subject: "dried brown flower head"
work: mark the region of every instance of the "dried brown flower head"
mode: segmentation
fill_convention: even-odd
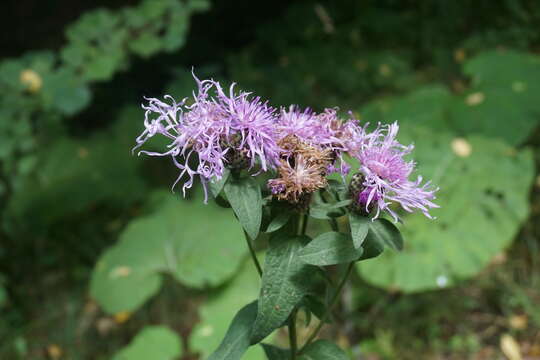
[[[272,192],[278,199],[287,201],[293,204],[306,203],[306,199],[312,193],[327,186],[326,174],[327,168],[332,161],[332,154],[331,150],[318,148],[303,142],[293,135],[289,135],[281,140],[278,145],[284,150],[278,169],[279,178],[271,179],[268,184]]]

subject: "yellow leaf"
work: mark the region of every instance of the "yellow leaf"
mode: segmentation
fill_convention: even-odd
[[[500,342],[500,346],[501,350],[504,354],[509,360],[521,360],[523,359],[521,354],[520,347],[516,340],[509,334],[505,334],[501,336]]]
[[[118,266],[111,270],[110,275],[111,278],[125,277],[129,275],[131,272],[131,268],[127,266]]]
[[[114,315],[114,319],[116,323],[121,324],[125,322],[130,318],[131,314],[130,312],[124,311],[126,312],[121,312],[117,313]]]
[[[38,73],[33,70],[29,69],[25,69],[27,70],[23,70],[20,74],[20,81],[22,84],[27,86],[27,90],[32,93],[34,93],[40,90],[42,86],[42,79]]]
[[[383,77],[387,77],[391,75],[392,75],[392,69],[389,65],[385,64],[381,64],[379,67],[379,72]]]
[[[451,145],[452,149],[457,156],[462,157],[469,157],[472,151],[472,147],[470,143],[468,141],[463,138],[456,138],[452,140]]]
[[[466,59],[466,54],[465,50],[460,48],[460,49],[455,50],[454,54],[454,58],[456,62],[461,63]]]
[[[466,101],[467,105],[471,106],[475,106],[481,104],[485,99],[485,95],[481,92],[475,92],[477,93],[473,93],[467,96]]]
[[[514,315],[509,318],[509,324],[511,328],[518,330],[523,330],[527,328],[528,323],[528,319],[526,315]]]
[[[63,352],[60,346],[56,344],[51,344],[47,346],[47,353],[50,359],[57,360],[61,358]]]

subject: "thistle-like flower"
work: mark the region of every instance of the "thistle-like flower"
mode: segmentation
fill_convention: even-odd
[[[281,149],[281,163],[278,168],[278,178],[270,180],[268,185],[274,195],[281,200],[285,200],[302,208],[307,206],[312,193],[327,186],[326,176],[331,173],[336,172],[346,175],[351,167],[343,159],[344,153],[357,148],[362,141],[365,133],[356,120],[344,121],[337,116],[337,108],[325,109],[322,113],[318,114],[309,109],[301,110],[295,105],[291,105],[288,109],[282,108],[277,126],[278,135],[280,139],[278,143]]]
[[[292,204],[297,205],[303,210],[308,205],[311,194],[316,191],[327,186],[326,171],[328,165],[331,161],[330,150],[326,149],[320,149],[305,143],[300,140],[294,135],[288,135],[278,143],[287,153],[281,160],[278,169],[278,178],[272,179],[268,181],[268,186],[274,196],[281,200],[285,200]]]
[[[199,176],[205,191],[205,201],[207,200],[206,187],[209,181],[218,180],[222,177],[226,167],[237,169],[252,169],[256,166],[260,166],[260,171],[272,170],[279,162],[279,148],[276,143],[275,128],[276,118],[274,114],[275,110],[262,101],[258,97],[251,99],[247,92],[234,93],[234,83],[230,88],[229,95],[225,93],[218,82],[211,80],[201,81],[194,76],[198,87],[198,92],[193,94],[192,104],[187,105],[187,98],[177,103],[169,94],[164,98],[172,103],[170,104],[154,98],[147,99],[149,104],[142,106],[145,110],[144,132],[137,138],[134,151],[155,135],[159,134],[171,140],[167,150],[162,152],[144,151],[138,152],[152,156],[171,156],[174,163],[180,170],[180,174],[174,183],[173,187],[187,174],[187,178],[182,187],[183,193],[193,186],[195,176]]]
[[[295,105],[291,105],[288,110],[283,108],[279,118],[278,129],[279,137],[284,138],[290,135],[294,135],[304,143],[322,150],[329,150],[331,154],[331,160],[328,164],[327,173],[338,172],[343,175],[347,174],[350,168],[348,164],[343,160],[343,154],[353,149],[364,136],[364,129],[359,126],[357,120],[344,121],[337,116],[337,108],[327,108],[323,112],[318,114],[309,109],[301,110]]]
[[[411,212],[417,209],[430,219],[429,209],[440,207],[431,201],[435,198],[435,192],[439,189],[433,187],[429,181],[422,185],[422,177],[418,176],[415,181],[408,180],[415,167],[414,161],[405,161],[404,156],[410,153],[413,149],[413,145],[404,146],[395,139],[400,126],[396,123],[389,125],[381,125],[372,133],[365,137],[358,150],[353,154],[360,162],[359,172],[354,175],[350,187],[350,192],[353,197],[353,207],[363,212],[368,213],[375,209],[374,219],[378,217],[381,211],[385,211],[391,215],[395,221],[399,221],[399,217],[390,206],[393,202],[399,204],[404,210]]]

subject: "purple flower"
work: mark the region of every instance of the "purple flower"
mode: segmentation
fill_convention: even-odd
[[[278,132],[280,138],[284,138],[289,135],[293,135],[306,144],[325,150],[329,150],[332,152],[334,159],[327,169],[328,173],[338,172],[345,176],[351,168],[343,159],[343,153],[352,151],[357,148],[359,142],[361,142],[365,133],[364,129],[358,125],[358,121],[354,119],[344,121],[337,116],[337,108],[327,108],[321,113],[317,114],[308,108],[302,111],[297,105],[291,105],[288,109],[282,108],[279,119]]]
[[[276,128],[277,119],[275,115],[275,109],[269,106],[267,102],[263,102],[260,97],[250,98],[250,93],[245,92],[241,92],[237,95],[234,94],[234,88],[235,84],[233,83],[230,88],[228,97],[217,84],[219,105],[227,112],[230,123],[230,133],[239,137],[239,144],[236,145],[236,149],[245,149],[250,160],[250,169],[254,166],[256,161],[260,162],[261,170],[266,171],[270,168],[274,168],[279,162],[279,157],[280,149],[276,142],[277,133]]]
[[[416,209],[422,211],[424,215],[430,218],[429,209],[439,207],[430,200],[435,199],[435,193],[439,188],[433,188],[429,181],[423,184],[421,175],[414,181],[408,180],[415,167],[415,163],[411,161],[405,161],[404,156],[410,153],[413,149],[413,145],[404,146],[395,139],[400,126],[396,123],[389,125],[379,125],[375,131],[365,137],[359,149],[353,154],[360,162],[359,175],[361,180],[357,190],[353,188],[357,203],[367,214],[375,207],[376,211],[374,218],[378,217],[381,211],[386,211],[393,217],[395,221],[399,221],[399,216],[389,207],[393,203],[398,203],[404,210],[411,212]]]
[[[146,99],[149,103],[142,106],[145,110],[145,130],[136,140],[134,151],[155,135],[161,135],[171,140],[166,151],[143,151],[138,152],[152,156],[171,156],[174,164],[181,170],[172,188],[187,174],[187,178],[182,187],[184,195],[186,190],[192,187],[196,176],[200,178],[205,191],[205,202],[207,198],[207,182],[221,179],[226,167],[240,169],[244,167],[250,169],[259,164],[261,172],[275,168],[279,161],[279,148],[276,143],[274,110],[258,98],[251,99],[246,92],[234,93],[234,83],[230,88],[229,94],[226,95],[218,82],[211,80],[200,81],[193,75],[198,86],[198,93],[194,93],[191,105],[187,105],[187,98],[177,103],[169,94],[164,97],[170,104],[154,98]]]

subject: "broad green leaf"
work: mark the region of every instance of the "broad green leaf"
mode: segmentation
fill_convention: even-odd
[[[537,126],[540,112],[540,105],[531,105],[538,103],[526,97],[525,91],[532,91],[528,89],[521,92],[515,92],[509,84],[505,87],[486,86],[476,87],[469,90],[462,96],[455,98],[454,102],[450,109],[450,114],[457,128],[462,132],[469,134],[480,134],[489,137],[500,138],[512,145],[518,145],[524,142]]]
[[[292,213],[288,211],[280,211],[272,220],[268,226],[266,230],[267,234],[278,230],[281,228],[288,222],[292,215]]]
[[[131,52],[143,57],[148,57],[160,51],[175,51],[184,44],[189,22],[189,18],[193,13],[207,9],[209,5],[207,1],[196,0],[192,2],[142,0],[138,6],[125,8],[120,11],[111,11],[107,9],[98,9],[84,13],[79,20],[69,26],[66,31],[66,36],[70,42],[61,50],[61,56],[67,67],[81,71],[85,81],[102,81],[110,79],[115,73],[126,68]]]
[[[43,91],[47,101],[54,107],[66,115],[73,115],[83,109],[90,103],[91,97],[91,93],[87,86],[81,83],[76,74],[72,71],[62,69],[50,74],[44,78],[43,85]]]
[[[349,220],[351,231],[351,235],[353,242],[354,246],[356,249],[360,248],[364,241],[368,233],[369,228],[371,220],[369,217],[356,214],[351,212],[349,215]]]
[[[349,360],[349,358],[343,350],[333,343],[327,340],[319,340],[312,343],[304,350],[302,354],[299,358],[299,360]]]
[[[200,354],[202,359],[206,359],[211,355],[212,351],[219,346],[242,303],[248,303],[257,298],[260,286],[260,279],[250,259],[246,259],[239,272],[226,287],[221,288],[211,294],[209,298],[198,308],[200,321],[195,325],[189,338],[190,349]],[[259,347],[252,346],[247,351],[242,358],[242,360],[260,360],[264,359],[263,350]]]
[[[257,314],[257,301],[254,301],[241,309],[234,318],[225,336],[217,350],[207,359],[210,360],[235,360],[240,359],[247,350],[250,345],[250,338],[253,324]]]
[[[147,58],[156,53],[160,50],[164,44],[161,43],[161,38],[153,34],[147,32],[141,34],[133,39],[129,43],[129,48],[135,53],[143,58]]]
[[[419,164],[418,172],[441,188],[435,201],[442,208],[434,209],[430,213],[437,218],[431,221],[420,213],[412,214],[403,213],[404,224],[402,231],[407,240],[407,245],[402,252],[386,252],[374,261],[363,262],[358,268],[364,278],[375,285],[410,292],[441,288],[451,286],[461,280],[476,275],[511,243],[529,212],[529,190],[534,178],[534,163],[531,151],[527,149],[519,151],[498,140],[480,137],[458,138],[454,135],[442,132],[434,133],[426,129],[416,128],[408,134],[416,139],[415,159]],[[466,153],[459,149],[457,145],[466,147]],[[370,233],[364,244],[369,245]]]
[[[290,356],[290,350],[286,349],[283,349],[273,345],[262,343],[260,344],[264,351],[267,359],[270,360],[285,360],[289,358]]]
[[[164,326],[147,326],[134,338],[130,344],[116,354],[112,360],[171,360],[178,359],[182,354],[182,345],[179,336],[168,328]]]
[[[496,50],[484,52],[466,62],[463,67],[465,74],[472,77],[474,86],[483,85],[511,85],[518,81],[526,81],[525,86],[529,85],[535,88],[539,86],[536,80],[540,80],[540,57],[529,53],[507,50]],[[528,85],[529,81],[535,82]]]
[[[167,192],[157,211],[151,215],[137,219],[131,222],[121,235],[118,244],[106,251],[97,263],[91,280],[91,293],[107,312],[132,311],[141,305],[160,288],[161,273],[168,273],[185,285],[198,288],[218,285],[232,276],[245,253],[245,244],[241,230],[235,223],[227,211],[211,205],[204,205],[201,198],[190,202],[181,200]]]
[[[369,220],[369,232],[367,236],[373,237],[378,243],[383,244],[388,247],[394,250],[403,250],[403,239],[399,230],[393,223],[386,219],[382,218],[379,218],[373,221]]]
[[[133,145],[133,140],[140,130],[140,125],[132,120],[141,115],[141,111],[135,107],[127,107],[119,113],[119,119],[112,127],[99,132],[85,140],[65,138],[59,140],[47,148],[47,152],[40,152],[38,157],[39,173],[34,177],[27,177],[22,185],[25,191],[18,191],[11,197],[8,207],[9,216],[25,230],[38,232],[65,217],[103,203],[113,206],[124,207],[142,199],[147,192],[147,186],[139,171],[142,160],[132,155],[129,150]],[[62,206],[58,206],[60,198]]]
[[[258,312],[252,334],[252,343],[258,343],[273,331],[281,326],[309,289],[310,279],[313,275],[313,267],[305,264],[299,259],[298,254],[301,248],[303,237],[292,237],[285,234],[278,234],[269,240],[269,248],[267,252],[264,265],[261,290],[258,303]]]
[[[116,49],[110,51],[110,52],[101,56],[94,57],[84,65],[83,72],[84,80],[89,81],[105,81],[111,79],[114,74],[126,61],[126,52],[120,49]],[[86,48],[86,52],[91,52],[96,49],[87,44]]]
[[[534,55],[512,51],[489,51],[481,54],[464,63],[464,72],[472,78],[472,86],[464,95],[456,99],[450,110],[452,121],[459,129],[468,133],[477,133],[488,136],[502,138],[512,145],[517,145],[523,143],[538,124],[540,111],[540,103],[536,97],[540,90],[540,57]]]
[[[451,93],[444,87],[440,85],[432,85],[417,89],[404,96],[398,96],[388,97],[373,101],[364,107],[360,112],[362,119],[375,124],[378,122],[389,123],[396,121],[404,128],[411,126],[422,126],[432,128],[438,130],[447,130],[451,125],[446,115],[447,110],[449,105],[453,100]]]
[[[251,239],[254,239],[258,236],[261,224],[262,216],[262,198],[260,188],[256,181],[251,176],[239,179],[230,178],[225,185],[224,189],[226,196],[241,224]]]
[[[307,264],[321,266],[332,265],[354,261],[359,259],[362,254],[362,248],[355,248],[355,247],[350,237],[344,234],[336,232],[328,232],[318,236],[301,249],[298,256],[301,261]]]

